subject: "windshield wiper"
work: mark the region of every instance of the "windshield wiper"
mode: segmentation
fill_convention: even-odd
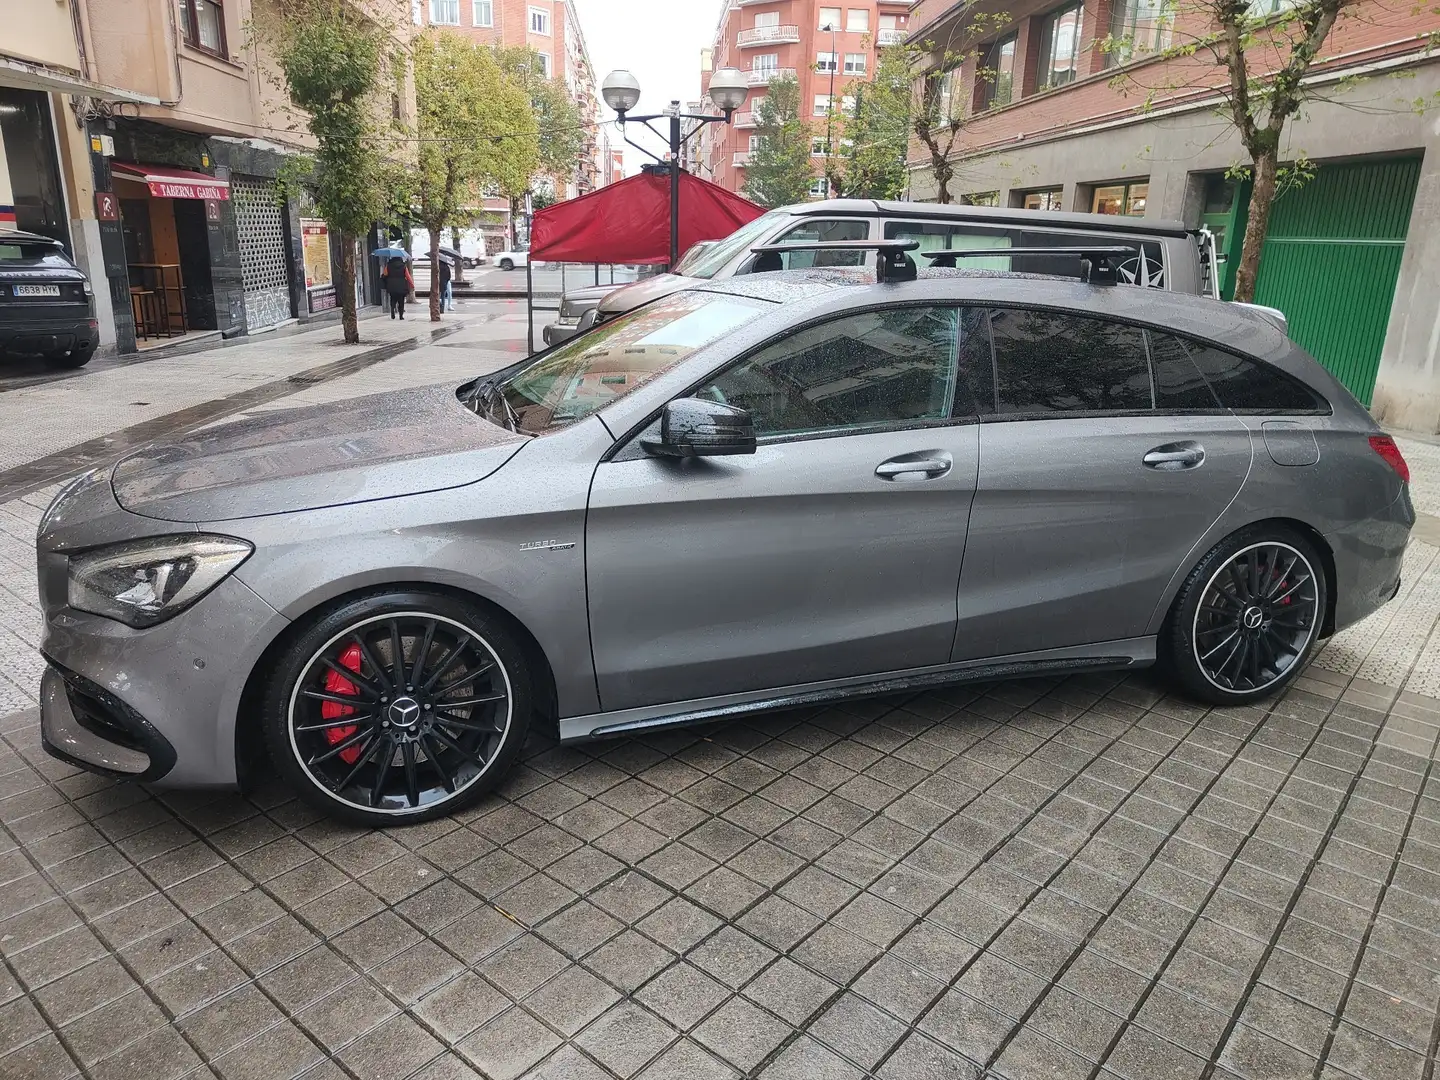
[[[476,384],[472,391],[467,395],[467,403],[473,405],[478,414],[498,420],[502,426],[512,431],[519,432],[518,417],[501,388],[506,379],[501,375],[497,374]],[[497,402],[503,407],[498,417],[495,416]]]

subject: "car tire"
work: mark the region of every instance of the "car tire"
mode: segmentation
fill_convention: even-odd
[[[362,826],[385,827],[421,822],[466,809],[494,787],[511,767],[529,731],[533,699],[532,671],[509,621],[481,604],[442,593],[397,589],[352,599],[320,612],[289,642],[271,670],[263,699],[261,721],[269,754],[282,778],[307,802],[328,815]],[[397,639],[402,663],[397,672],[393,661]]]
[[[93,344],[86,347],[64,351],[53,352],[45,354],[45,361],[47,366],[58,369],[75,369],[85,366],[93,357],[97,347]]]
[[[1280,692],[1299,675],[1315,646],[1327,611],[1328,587],[1324,562],[1314,544],[1295,531],[1281,526],[1259,525],[1236,532],[1213,547],[1186,577],[1160,635],[1159,661],[1170,676],[1191,697],[1212,705],[1230,706],[1250,704]]]
[[[516,267],[512,259],[501,259],[499,265],[503,271],[511,271]]]

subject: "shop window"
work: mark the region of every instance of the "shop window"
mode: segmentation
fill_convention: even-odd
[[[1106,67],[1115,67],[1140,57],[1166,49],[1170,45],[1172,20],[1167,0],[1113,0],[1109,32],[1115,46],[1105,53]]]
[[[1057,211],[1062,209],[1062,188],[1056,188],[1025,192],[1021,206],[1026,210]]]
[[[1080,40],[1082,23],[1082,5],[1077,2],[1058,9],[1043,18],[1040,29],[1036,81],[1037,88],[1048,89],[1065,85],[1075,80],[1079,70]]]
[[[984,55],[977,77],[977,108],[981,110],[1006,105],[1011,102],[1014,88],[1014,64],[1018,35],[1012,34],[990,45]]]
[[[980,206],[997,207],[999,203],[999,191],[987,191],[967,194],[963,196],[964,203],[973,206]]]
[[[1119,184],[1098,186],[1094,189],[1092,205],[1092,211],[1096,213],[1127,216],[1144,216],[1148,197],[1148,178],[1144,180]]]
[[[227,55],[223,8],[221,0],[180,0],[180,13],[184,40],[188,45],[223,57]]]

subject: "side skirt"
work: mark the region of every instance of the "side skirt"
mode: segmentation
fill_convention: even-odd
[[[813,705],[857,697],[915,691],[973,681],[985,681],[1099,670],[1117,670],[1146,667],[1155,662],[1156,638],[1144,637],[1107,642],[1094,645],[1021,654],[770,689],[566,718],[558,722],[561,742],[571,742],[727,718],[767,710]]]

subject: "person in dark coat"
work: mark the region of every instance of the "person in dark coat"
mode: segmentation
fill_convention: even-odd
[[[412,276],[404,258],[399,256],[394,256],[389,259],[382,271],[382,280],[390,302],[390,317],[404,319],[405,302],[414,285]]]
[[[450,260],[442,255],[438,261],[438,276],[441,294],[441,311],[453,311],[452,280],[453,273]]]

